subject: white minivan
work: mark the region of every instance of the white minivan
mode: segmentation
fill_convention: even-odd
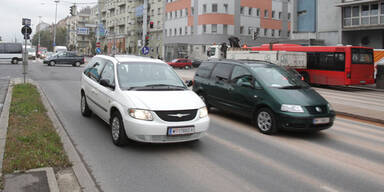
[[[85,116],[89,116],[94,113],[110,125],[111,129],[111,134],[113,143],[119,146],[124,145],[129,139],[141,142],[156,143],[165,143],[180,142],[196,140],[204,136],[209,126],[209,120],[207,108],[199,96],[189,89],[169,65],[160,60],[152,59],[144,57],[124,55],[114,57],[98,55],[93,57],[82,74],[81,83],[81,113]]]

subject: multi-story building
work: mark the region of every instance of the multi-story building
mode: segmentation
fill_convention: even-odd
[[[73,50],[86,55],[90,55],[94,53],[95,45],[95,32],[96,24],[90,19],[91,11],[91,7],[86,7],[79,11],[74,16],[70,16],[67,20],[68,37],[67,46],[69,50]]]
[[[50,26],[49,24],[44,22],[40,22],[37,26],[36,24],[36,32],[47,30]]]
[[[338,13],[341,18],[340,20],[342,33],[342,43],[350,45],[357,45],[366,46],[370,47],[384,49],[384,0],[340,0],[342,1],[335,6],[341,7],[342,11]]]
[[[334,6],[341,1],[339,0],[293,0],[293,9],[292,28],[292,32],[291,36],[292,40],[297,40],[296,43],[308,45],[336,45],[342,43],[341,28],[341,22],[340,24],[341,16],[340,14],[341,8]]]
[[[149,56],[154,57],[162,57],[162,42],[163,36],[162,34],[164,11],[163,12],[164,0],[146,0],[148,1],[140,0],[103,0],[105,1],[98,1],[101,9],[101,21],[107,32],[104,40],[105,44],[104,46],[107,50],[104,51],[109,54],[117,53],[140,54],[141,49],[144,45],[143,38],[143,27],[144,13],[147,13],[148,17],[147,22],[148,30],[147,30],[149,45],[147,45],[150,49]],[[144,10],[144,2],[147,2],[147,10]]]
[[[165,43],[165,58],[168,60],[179,57],[183,57],[198,58],[202,59],[206,58],[206,52],[207,46],[214,44],[220,44],[227,41],[230,36],[235,36],[239,38],[242,44],[253,45],[257,45],[273,41],[274,42],[287,39],[290,33],[290,21],[293,8],[291,0],[187,0],[168,0],[165,4],[164,45]],[[257,39],[253,41],[252,37],[255,32]]]

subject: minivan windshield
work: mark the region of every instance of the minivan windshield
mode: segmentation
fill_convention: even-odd
[[[251,66],[251,68],[256,75],[258,79],[266,84],[267,86],[276,88],[287,89],[295,89],[306,88],[310,86],[303,81],[302,81],[299,76],[298,76],[294,73],[290,72],[283,68],[275,66],[255,65]]]
[[[121,63],[117,65],[117,74],[119,85],[122,90],[183,90],[187,89],[182,81],[175,72],[169,65],[159,63],[141,62],[127,62],[125,63]]]

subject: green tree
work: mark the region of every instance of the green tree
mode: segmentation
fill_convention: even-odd
[[[38,32],[33,35],[32,40],[32,45],[37,46],[38,44],[39,36],[39,32],[40,34],[40,46],[43,47],[47,47],[49,51],[53,51],[53,34],[48,28],[47,30],[43,30]],[[59,27],[57,28],[56,37],[56,45],[66,46],[67,45],[66,41],[67,37],[67,29],[64,27]]]

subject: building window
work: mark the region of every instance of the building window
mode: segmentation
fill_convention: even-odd
[[[161,8],[158,8],[158,15],[161,15]]]
[[[228,26],[229,25],[225,24],[223,26],[223,34],[228,34]]]
[[[244,7],[240,7],[240,14],[243,15],[244,15]]]
[[[264,10],[264,18],[268,18],[268,10],[266,10],[268,9]]]
[[[369,5],[362,5],[361,8],[361,23],[362,25],[366,25],[369,24]],[[351,10],[351,8],[349,7],[344,8],[346,9]],[[345,16],[350,16],[350,13],[350,10],[349,13],[347,11],[347,13],[348,15]]]
[[[203,33],[206,33],[207,29],[206,31],[206,25],[203,25]]]
[[[194,7],[191,7],[191,14],[193,17],[194,13]]]
[[[268,32],[268,29],[264,29],[264,36],[267,36]]]
[[[378,4],[371,4],[370,15],[371,16],[370,19],[370,24],[378,24]]]
[[[205,3],[203,6],[203,13],[206,13],[207,11],[207,5]]]
[[[217,33],[217,24],[213,24],[212,23],[211,28],[212,33]]]
[[[213,13],[217,13],[218,9],[218,5],[216,4],[212,4],[212,11]]]
[[[227,13],[228,13],[228,4],[226,4],[222,5],[224,6],[224,12]]]
[[[272,17],[272,19],[275,18],[275,11],[272,11],[271,19]]]
[[[177,34],[177,29],[175,27],[174,32],[174,36],[178,35]]]
[[[244,27],[242,26],[240,26],[240,34],[243,34],[244,32]]]
[[[179,35],[182,35],[182,28],[179,28]]]
[[[188,33],[188,27],[186,25],[185,30],[185,35],[189,34]]]
[[[281,34],[281,30],[278,31],[278,35],[280,38]]]
[[[188,8],[186,8],[185,11],[185,16],[188,17]]]
[[[258,7],[256,10],[256,16],[259,17],[260,15],[260,9]]]
[[[292,19],[291,18],[291,13],[288,13],[288,20]]]
[[[190,28],[191,31],[190,34],[194,34],[194,27],[192,25]]]
[[[271,34],[272,37],[276,36],[275,35],[275,29],[272,29]]]
[[[343,24],[345,26],[350,26],[351,24],[351,8],[349,7],[344,7],[343,10],[343,21],[344,19]]]
[[[360,14],[359,16],[360,12],[360,8],[359,6],[355,6],[353,7],[352,8],[352,25],[360,25]]]
[[[252,16],[252,12],[253,8],[251,7],[249,7],[248,11],[248,15],[251,16]]]
[[[384,22],[384,3],[381,3],[380,7],[381,5],[380,10],[381,10],[380,13],[381,17],[380,15],[380,23],[383,24]]]
[[[282,12],[279,12],[278,14],[278,18],[280,21],[282,14]]]
[[[248,27],[248,35],[251,35],[252,33],[252,27]]]

